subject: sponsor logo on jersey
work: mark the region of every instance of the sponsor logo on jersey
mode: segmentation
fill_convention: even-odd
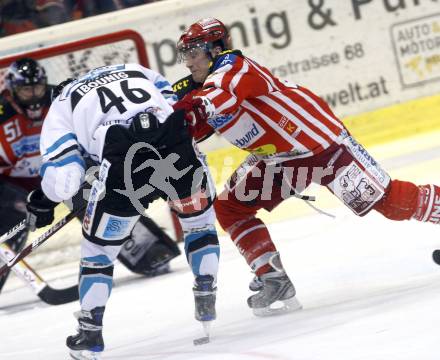
[[[138,217],[130,217],[126,218],[104,213],[101,219],[100,223],[96,232],[96,236],[106,240],[119,240],[129,235],[131,229]]]
[[[91,226],[93,219],[95,210],[96,202],[98,198],[98,189],[96,186],[92,186],[91,192],[83,220],[83,228],[87,234],[91,235]]]
[[[230,64],[233,64],[235,61],[236,60],[236,56],[232,54],[227,54],[223,59],[220,64],[220,67]]]
[[[19,158],[28,155],[39,153],[40,135],[35,135],[31,136],[26,136],[13,143],[11,143],[11,147],[16,157]]]
[[[234,142],[233,143],[234,145],[241,148],[245,148],[256,140],[261,136],[262,136],[262,129],[261,127],[257,127],[257,123],[254,123],[249,131],[246,132],[242,137],[236,138]]]
[[[215,130],[216,130],[222,127],[228,123],[233,119],[233,116],[231,115],[223,115],[225,116],[220,116],[213,118],[208,119],[208,124]]]
[[[181,90],[189,86],[189,80],[187,79],[183,79],[185,80],[180,81],[177,83],[173,85],[173,88],[174,92],[178,92],[176,91]]]
[[[293,135],[297,129],[298,128],[294,123],[284,116],[282,116],[282,117],[278,123],[279,126],[286,131],[289,135]]]
[[[33,167],[29,167],[28,170],[28,174],[32,177],[37,176],[39,173],[39,168]]]
[[[350,136],[343,141],[345,142],[352,153],[354,158],[371,173],[374,177],[383,187],[387,186],[390,180],[389,176],[379,165],[371,156],[363,146],[358,143]]]
[[[222,56],[219,60],[215,62],[213,69],[213,71],[215,71],[223,67],[228,66],[233,66],[233,65],[236,61],[237,56],[233,54],[225,54],[227,55],[222,55]],[[209,80],[209,77],[214,74],[212,72],[208,77]]]
[[[265,134],[265,130],[251,117],[249,113],[244,112],[238,117],[234,115],[234,121],[229,128],[223,130],[219,130],[226,139],[232,144],[238,147],[248,150],[249,145],[254,143]]]

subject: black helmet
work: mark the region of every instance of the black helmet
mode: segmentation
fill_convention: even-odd
[[[22,58],[12,63],[9,67],[6,76],[6,86],[19,106],[23,109],[27,116],[33,120],[40,120],[42,115],[42,108],[45,101],[47,86],[47,78],[45,70],[38,62],[30,58]]]

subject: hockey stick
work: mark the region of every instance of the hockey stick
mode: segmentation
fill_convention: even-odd
[[[11,269],[16,275],[28,285],[43,302],[52,305],[58,305],[67,303],[78,300],[79,296],[78,290],[78,286],[76,285],[63,289],[55,289],[51,287],[23,260],[21,260],[14,266]],[[0,259],[6,263],[11,259],[15,257],[16,253],[6,244],[0,244]]]
[[[16,256],[11,259],[4,265],[0,269],[0,276],[4,274],[8,269],[12,267],[32,252],[53,235],[84,210],[85,206],[82,206],[68,214],[56,223],[53,226],[27,246],[20,252]]]
[[[0,237],[0,244],[3,243],[11,238],[26,227],[26,219],[23,219],[20,223],[16,225],[12,228],[6,233],[1,236]]]

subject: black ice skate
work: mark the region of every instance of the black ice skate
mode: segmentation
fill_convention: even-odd
[[[75,316],[78,320],[79,325],[78,328],[78,334],[70,336],[66,339],[66,344],[70,351],[70,356],[76,360],[100,360],[100,355],[104,349],[104,343],[102,335],[102,319],[105,307],[98,307],[90,311],[80,311],[75,313]]]
[[[195,318],[202,323],[204,330],[205,336],[194,340],[194,345],[200,345],[209,342],[210,338],[210,326],[212,321],[216,319],[216,312],[215,308],[216,296],[216,288],[214,285],[214,278],[210,275],[198,275],[195,280],[195,285],[193,289],[195,304]]]
[[[274,271],[268,272],[253,280],[249,286],[251,290],[258,292],[248,298],[248,304],[256,316],[267,316],[285,313],[301,309],[303,307],[296,298],[296,289],[283,269],[278,252],[271,258],[270,263]]]

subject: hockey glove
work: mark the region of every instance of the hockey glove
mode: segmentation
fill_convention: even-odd
[[[49,225],[53,222],[54,218],[54,208],[56,207],[57,203],[50,200],[46,196],[41,189],[34,190],[28,195],[26,207],[27,211],[27,225],[30,231],[34,231],[36,228],[40,228]]]
[[[185,97],[179,101],[173,106],[174,110],[178,110],[183,109],[187,115],[186,119],[190,124],[194,126],[194,125],[207,122],[207,120],[215,115],[215,107],[211,100],[205,97]]]

